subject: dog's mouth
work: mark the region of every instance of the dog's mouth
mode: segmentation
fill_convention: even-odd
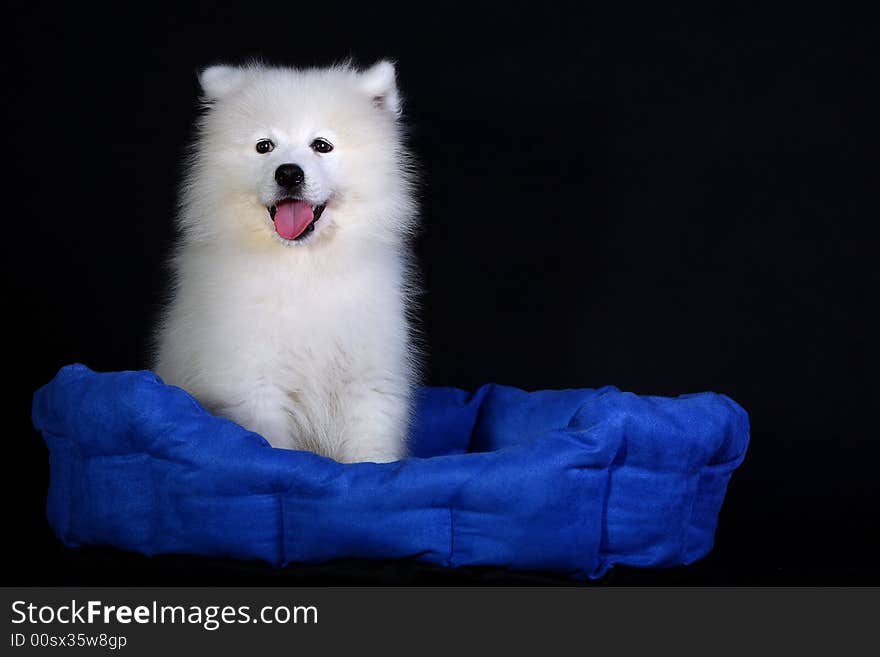
[[[285,198],[272,205],[268,206],[268,211],[278,235],[287,240],[299,240],[314,231],[315,224],[320,218],[326,206],[326,202],[314,206],[301,199]]]

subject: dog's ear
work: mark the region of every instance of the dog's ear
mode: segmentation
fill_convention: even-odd
[[[227,65],[216,65],[203,69],[199,75],[199,82],[206,100],[211,101],[220,99],[235,91],[242,83],[245,73],[241,68]]]
[[[396,117],[401,114],[401,100],[397,88],[395,66],[391,61],[382,60],[360,74],[360,81],[361,89],[370,96],[376,106],[388,111]]]

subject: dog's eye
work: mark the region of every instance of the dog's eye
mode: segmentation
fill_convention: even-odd
[[[263,154],[273,151],[275,147],[274,143],[268,139],[262,139],[257,142],[255,147],[257,152]]]
[[[318,153],[327,153],[333,150],[333,145],[329,142],[322,138],[317,138],[309,145],[313,150]]]

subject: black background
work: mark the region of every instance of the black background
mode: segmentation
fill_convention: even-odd
[[[197,111],[195,72],[207,64],[257,57],[288,65],[326,64],[351,55],[364,65],[386,56],[397,60],[412,147],[422,164],[423,230],[416,245],[423,276],[422,328],[428,351],[426,383],[471,388],[491,380],[530,389],[613,385],[636,392],[670,395],[713,389],[734,398],[751,413],[752,441],[745,464],[733,476],[711,556],[692,567],[662,572],[619,571],[605,581],[629,583],[879,583],[878,540],[877,321],[878,153],[874,143],[878,78],[875,22],[830,6],[820,10],[680,9],[614,4],[614,8],[525,3],[447,5],[299,2],[114,7],[57,9],[35,3],[6,17],[7,169],[3,202],[7,384],[5,584],[98,583],[444,583],[553,581],[487,569],[451,571],[405,562],[346,562],[276,571],[262,566],[184,557],[150,559],[108,550],[67,551],[54,539],[43,515],[48,472],[46,449],[28,421],[30,397],[60,366],[77,360],[101,371],[146,367],[146,342],[161,296],[182,155]]]

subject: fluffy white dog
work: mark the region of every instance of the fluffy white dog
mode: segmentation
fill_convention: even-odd
[[[407,312],[411,305],[409,235],[416,219],[411,163],[403,142],[394,66],[385,60],[362,72],[346,64],[326,69],[299,70],[258,65],[209,67],[200,76],[205,105],[183,187],[179,220],[180,238],[173,258],[174,290],[158,330],[156,370],[165,381],[188,390],[208,409],[264,436],[275,447],[311,450],[344,462],[397,460],[404,455],[415,370]]]

